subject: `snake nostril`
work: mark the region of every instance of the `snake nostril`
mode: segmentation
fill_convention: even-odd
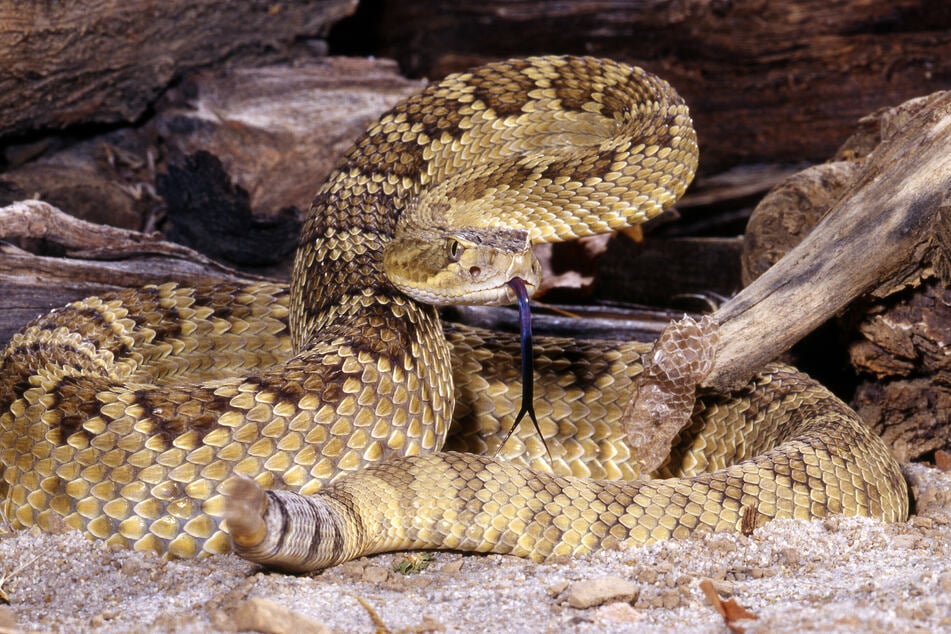
[[[478,277],[481,273],[481,268],[477,266],[472,266],[469,270],[470,276],[474,278],[474,277]]]

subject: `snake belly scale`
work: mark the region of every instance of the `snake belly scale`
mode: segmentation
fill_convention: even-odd
[[[193,288],[170,284],[82,300],[40,318],[13,337],[0,358],[0,487],[4,514],[17,526],[72,526],[110,543],[185,557],[230,550],[225,524],[225,481],[239,473],[277,494],[248,490],[249,524],[236,520],[238,550],[291,570],[326,565],[363,552],[412,545],[512,552],[537,557],[680,535],[698,528],[737,528],[740,508],[753,508],[760,516],[817,517],[836,511],[898,520],[907,515],[907,490],[897,466],[854,414],[811,380],[779,366],[765,370],[746,391],[706,404],[674,453],[667,474],[692,479],[597,485],[573,478],[618,479],[635,475],[618,421],[645,348],[637,344],[550,339],[536,342],[536,413],[554,459],[555,477],[535,470],[546,450],[530,430],[521,430],[508,447],[512,464],[438,449],[493,450],[518,408],[517,341],[510,336],[440,323],[432,301],[503,302],[510,298],[493,277],[510,275],[528,244],[590,235],[640,222],[662,211],[682,194],[697,165],[696,139],[685,104],[665,82],[640,69],[594,58],[544,57],[491,64],[432,85],[383,116],[356,142],[317,194],[303,229],[289,289],[271,283]],[[438,260],[479,290],[475,299],[458,298],[437,281],[438,298],[419,278],[439,277]]]

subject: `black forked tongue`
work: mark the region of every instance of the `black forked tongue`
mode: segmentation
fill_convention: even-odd
[[[551,454],[537,420],[533,405],[533,384],[534,374],[532,326],[528,292],[523,279],[515,277],[506,283],[513,289],[516,296],[519,310],[522,382],[522,400],[520,409],[512,426],[499,446],[496,455],[500,454],[502,449],[527,413],[546,450],[550,464],[552,464]]]

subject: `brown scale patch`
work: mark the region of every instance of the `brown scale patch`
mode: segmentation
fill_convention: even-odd
[[[578,112],[582,111],[584,106],[591,101],[591,95],[589,90],[580,86],[573,84],[566,83],[555,86],[555,93],[563,110]]]
[[[533,170],[519,163],[521,157],[513,157],[504,162],[508,165],[504,165],[492,173],[462,182],[452,190],[447,191],[447,199],[454,199],[461,202],[473,201],[482,198],[486,193],[488,189],[507,185],[513,189],[518,188],[532,176]]]
[[[28,379],[51,358],[56,358],[60,365],[68,367],[84,367],[89,360],[88,355],[78,350],[71,345],[63,342],[47,344],[32,340],[7,349],[0,365],[0,406],[7,407],[15,400],[22,397],[25,392],[32,387]]]
[[[474,86],[473,95],[500,116],[504,117],[521,113],[524,105],[532,100],[528,93],[537,88],[536,82],[522,71],[533,66],[528,60],[514,60],[506,63],[487,66],[475,71],[469,83]]]
[[[170,447],[175,438],[189,431],[196,431],[203,435],[215,428],[221,415],[231,409],[229,398],[217,395],[201,387],[193,388],[147,388],[134,391],[135,403],[143,409],[142,419],[151,419],[155,424],[157,434],[164,440],[166,447]],[[178,408],[180,404],[198,399],[202,404],[200,414],[186,416],[179,413]]]
[[[366,352],[377,358],[386,358],[395,366],[403,365],[401,361],[407,355],[411,345],[417,338],[417,329],[409,320],[398,318],[393,315],[389,306],[382,304],[375,304],[361,311],[357,320],[357,324],[350,336],[350,344],[356,353]],[[380,297],[391,297],[398,292],[391,288],[377,290]],[[380,336],[384,332],[391,336],[387,337]]]
[[[122,292],[118,297],[129,310],[127,317],[134,322],[137,330],[147,326],[154,331],[155,335],[152,341],[156,343],[166,340],[179,337],[182,333],[181,326],[181,314],[176,306],[165,307],[161,305],[162,292],[156,287],[146,287]],[[156,322],[153,317],[156,313],[160,315],[160,319]]]
[[[351,294],[356,289],[368,287],[378,288],[385,293],[395,293],[381,271],[378,252],[368,251],[363,253],[352,253],[349,260],[342,258],[336,259],[326,258],[315,267],[307,272],[299,282],[301,286],[301,296],[308,312],[315,315],[322,313],[331,306],[337,304],[344,295]]]
[[[60,443],[72,434],[79,433],[88,440],[93,436],[83,427],[84,423],[100,413],[100,403],[96,398],[96,394],[116,385],[100,377],[67,376],[62,378],[50,393],[53,397],[53,404],[48,409],[59,412],[59,422],[57,426],[60,433]]]
[[[596,68],[589,71],[585,70],[595,65],[589,60],[588,59],[573,60],[569,67],[570,72],[564,72],[552,81],[552,86],[563,110],[577,112],[582,111],[584,105],[592,101],[591,89],[586,78],[586,72],[595,77],[598,73]]]
[[[333,535],[330,561],[337,562],[342,560],[345,545],[344,530],[352,535],[369,536],[368,530],[361,513],[357,512],[357,504],[350,492],[345,489],[337,488],[334,496],[337,501],[343,504],[346,509],[348,518],[345,522],[329,521],[329,527],[319,521],[315,521],[313,535],[310,541],[308,553],[308,559],[317,559],[319,548],[323,545],[327,527],[331,530]],[[315,514],[315,520],[321,517]]]
[[[71,311],[71,330],[80,334],[85,338],[92,338],[99,340],[105,337],[113,339],[110,325],[101,312],[91,307],[83,307]]]
[[[402,361],[413,342],[417,340],[417,326],[408,319],[395,317],[389,304],[401,294],[387,282],[371,288],[377,302],[368,306],[352,307],[342,318],[340,322],[322,329],[318,334],[320,341],[331,341],[337,338],[346,338],[354,352],[368,352],[376,358],[387,358],[395,365],[402,365]],[[431,311],[436,309],[426,308]]]
[[[257,392],[268,392],[276,394],[278,402],[290,403],[296,406],[305,393],[317,393],[322,403],[335,406],[345,397],[341,387],[347,377],[339,367],[323,365],[320,352],[306,352],[300,356],[293,358],[282,368],[278,368],[254,377],[249,377],[245,382],[257,386]],[[340,335],[340,331],[331,328],[320,332],[331,338],[335,334]]]
[[[460,103],[454,100],[448,100],[430,94],[431,90],[411,100],[401,109],[405,114],[410,124],[417,124],[421,127],[421,131],[431,139],[440,139],[445,132],[454,138],[460,135],[459,125],[465,117],[461,112]],[[437,85],[433,90],[437,90],[443,86]]]
[[[639,105],[654,102],[665,104],[670,103],[670,96],[663,94],[658,80],[632,69],[629,80],[618,84],[605,86],[601,91],[602,112],[608,117],[630,112]],[[678,98],[673,104],[678,104],[683,102]]]
[[[598,381],[605,375],[610,372],[610,364],[603,359],[603,354],[589,354],[580,347],[568,347],[558,351],[557,356],[560,364],[567,362],[567,366],[558,372],[559,379],[559,385],[566,389],[576,387],[585,392],[597,388]],[[570,381],[566,381],[563,377],[570,377]]]
[[[417,180],[424,164],[422,149],[415,136],[408,137],[404,140],[403,134],[394,125],[375,134],[365,136],[358,142],[354,152],[349,153],[342,170],[356,169],[365,174],[383,174]]]
[[[365,189],[358,193],[351,193],[342,201],[338,200],[335,194],[324,192],[318,193],[312,204],[312,213],[304,225],[299,240],[299,245],[303,246],[327,235],[330,230],[342,231],[357,228],[386,237],[392,236],[395,232],[396,223],[399,217],[399,198],[387,194],[381,189],[371,193]],[[341,205],[345,205],[346,213],[340,210]]]
[[[70,306],[54,313],[44,315],[34,322],[36,326],[44,330],[53,331],[63,326],[67,327],[69,331],[79,334],[82,338],[99,348],[108,350],[121,357],[128,352],[128,348],[112,330],[112,328],[100,311],[88,306]],[[37,368],[50,358],[58,358],[58,350],[66,347],[58,344],[51,354],[45,351],[32,366]],[[80,353],[74,349],[81,366],[88,365],[83,360],[87,355]],[[116,295],[104,296],[107,301]]]
[[[303,387],[298,381],[285,381],[277,385],[271,386],[279,402],[298,403],[307,391]]]
[[[283,551],[286,538],[291,531],[290,514],[281,496],[269,491],[267,493],[268,505],[276,509],[281,521],[280,527],[277,531],[277,541],[271,549],[271,553],[279,553]],[[312,540],[311,544],[318,540]]]
[[[588,177],[605,175],[611,171],[611,166],[615,161],[616,153],[598,153],[595,148],[588,148],[584,155],[565,159],[557,160],[548,165],[541,173],[541,178],[553,179],[560,177],[567,177],[575,181],[584,182]]]
[[[278,368],[247,379],[247,383],[258,386],[258,392],[268,392],[276,394],[279,401],[296,405],[305,393],[321,391],[321,399],[324,404],[337,404],[342,398],[341,386],[346,378],[345,374],[337,367],[322,364],[320,352],[312,352],[293,358],[282,368]],[[328,337],[334,329],[330,328],[327,333]]]

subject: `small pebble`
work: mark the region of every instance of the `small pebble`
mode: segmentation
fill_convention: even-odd
[[[441,572],[452,573],[458,573],[462,571],[463,565],[463,559],[460,558],[454,561],[450,561],[441,567]]]
[[[547,594],[551,597],[554,598],[558,596],[568,588],[569,582],[562,580],[549,585],[546,589]]]
[[[595,620],[603,622],[624,623],[631,623],[640,621],[644,618],[644,614],[625,602],[612,602],[598,608],[595,615]]]
[[[903,618],[917,620],[924,620],[930,617],[935,611],[935,606],[933,602],[929,601],[918,601],[916,602],[896,605],[895,612],[898,617]]]
[[[917,515],[911,517],[910,520],[911,525],[920,528],[933,528],[934,524],[933,518]]]
[[[793,548],[784,548],[780,551],[786,563],[790,565],[794,565],[800,563],[801,555],[799,551]]]
[[[336,570],[349,577],[358,578],[362,578],[364,569],[365,567],[363,563],[358,560],[346,562],[337,567]]]
[[[17,625],[15,616],[12,610],[8,606],[0,605],[0,628],[15,631],[17,630]]]
[[[658,577],[657,571],[651,568],[646,568],[638,574],[638,580],[643,584],[648,585],[652,585],[656,584]]]
[[[598,606],[606,603],[619,601],[628,602],[635,600],[639,592],[638,587],[629,581],[617,576],[607,576],[594,579],[575,582],[568,587],[567,594],[567,602],[572,607],[580,609]]]
[[[731,597],[734,593],[735,585],[733,582],[722,579],[711,579],[714,587],[718,594],[724,597]]]
[[[662,594],[662,604],[665,609],[675,609],[681,606],[682,600],[682,594],[676,590],[668,590]]]
[[[942,573],[940,577],[938,582],[939,586],[944,593],[951,593],[951,571],[947,571]]]
[[[266,634],[288,634],[302,632],[310,634],[330,634],[331,630],[318,620],[293,611],[268,599],[262,598],[252,598],[239,605],[231,619],[236,630],[249,630]]]
[[[892,543],[892,547],[896,549],[912,549],[916,547],[918,539],[915,535],[899,535],[894,537]]]
[[[362,579],[367,582],[372,583],[383,583],[389,578],[390,572],[386,568],[379,566],[372,565],[366,567],[363,571]]]
[[[141,572],[150,571],[151,566],[140,558],[131,554],[123,560],[121,567],[121,572],[129,577],[140,573]]]
[[[737,551],[737,545],[733,539],[725,535],[716,535],[710,539],[708,543],[711,551],[723,553],[732,553]]]

